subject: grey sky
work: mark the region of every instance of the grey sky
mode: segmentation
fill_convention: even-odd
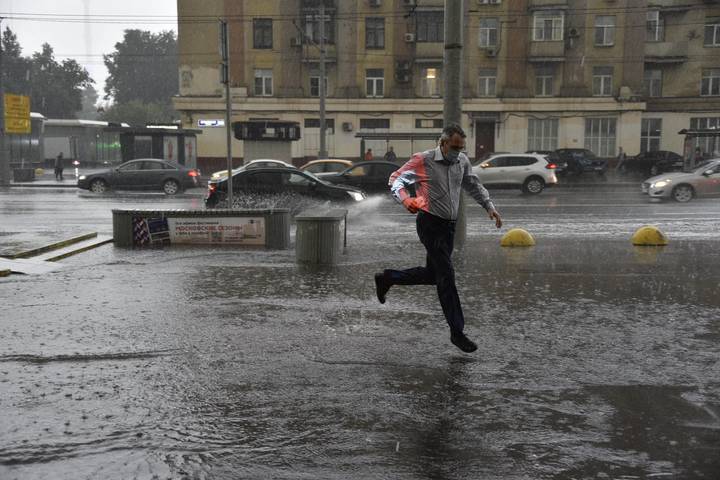
[[[177,23],[175,19],[177,12],[176,0],[122,0],[118,1],[100,0],[0,0],[0,16],[8,17],[3,22],[3,29],[8,25],[17,35],[25,56],[39,50],[42,44],[47,42],[54,48],[57,59],[73,58],[87,68],[96,83],[96,87],[102,96],[107,73],[101,55],[114,51],[114,44],[122,40],[124,30],[130,28],[138,28],[151,31],[172,30],[177,31]],[[43,19],[21,20],[10,17],[43,14]],[[85,22],[84,18],[89,18],[89,22]]]

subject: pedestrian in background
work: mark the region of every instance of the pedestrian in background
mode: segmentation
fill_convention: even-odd
[[[625,163],[627,158],[625,153],[622,147],[619,147],[619,155],[618,153],[616,168],[615,166],[616,171],[623,171],[624,167],[624,163]]]
[[[60,152],[55,159],[54,168],[55,177],[57,181],[62,181],[63,179],[63,154],[64,153]]]
[[[366,161],[371,161],[373,160],[373,156],[372,149],[368,148],[365,154],[364,159]]]
[[[455,226],[459,211],[461,190],[465,190],[485,209],[497,228],[501,228],[502,221],[487,191],[473,172],[469,159],[464,153],[466,135],[459,125],[450,125],[444,129],[437,148],[413,155],[410,160],[390,176],[389,182],[393,196],[412,213],[417,213],[416,223],[418,236],[426,250],[426,265],[404,270],[386,270],[375,275],[376,293],[380,303],[385,303],[388,291],[394,285],[435,285],[445,318],[450,328],[451,342],[464,352],[469,353],[477,350],[477,345],[464,334],[464,318],[455,280],[451,256],[454,248]],[[410,195],[413,186],[416,196]]]
[[[384,160],[390,162],[394,163],[397,161],[397,157],[394,151],[394,150],[393,146],[390,146],[384,157]]]

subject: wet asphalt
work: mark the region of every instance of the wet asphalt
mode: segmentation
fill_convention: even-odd
[[[470,206],[467,245],[455,259],[457,280],[467,320],[467,334],[480,345],[477,353],[465,356],[449,343],[448,333],[433,287],[394,287],[383,306],[374,297],[372,274],[380,269],[417,266],[425,258],[414,231],[414,218],[386,198],[372,198],[350,210],[347,254],[336,267],[314,268],[295,265],[294,251],[239,250],[226,248],[179,248],[127,250],[107,246],[62,261],[63,270],[44,276],[13,276],[0,280],[0,479],[88,478],[489,479],[715,479],[720,478],[720,257],[717,238],[720,224],[720,200],[698,200],[686,205],[649,202],[633,188],[578,188],[550,190],[535,198],[511,192],[492,192],[507,225],[497,232],[479,207]],[[201,190],[173,198],[144,194],[90,195],[68,190],[0,189],[0,251],[6,253],[91,231],[112,234],[111,208],[202,208]],[[628,238],[643,224],[656,224],[671,238],[668,247],[633,247]],[[524,227],[536,236],[536,248],[502,250],[498,239],[510,227]]]

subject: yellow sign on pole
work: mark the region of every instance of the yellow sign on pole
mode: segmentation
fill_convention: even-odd
[[[31,134],[30,108],[30,97],[21,95],[4,94],[5,129],[5,133],[10,134]]]

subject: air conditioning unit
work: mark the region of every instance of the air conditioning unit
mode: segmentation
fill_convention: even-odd
[[[342,125],[342,130],[345,132],[352,132],[353,130],[353,124],[350,122],[343,122]]]
[[[412,69],[412,64],[410,61],[406,60],[399,60],[396,65],[396,69],[399,71],[408,71]]]
[[[302,38],[300,37],[292,37],[290,43],[291,47],[298,47],[302,46]]]
[[[405,42],[410,43],[415,42],[415,34],[413,33],[406,33],[405,32],[404,37]]]
[[[382,4],[382,0],[369,0],[369,5],[372,7],[380,7]]]
[[[486,52],[486,56],[492,58],[496,57],[498,53],[498,50],[495,48],[487,48],[485,54]]]
[[[413,7],[417,6],[417,0],[403,0],[403,5],[406,7]]]

